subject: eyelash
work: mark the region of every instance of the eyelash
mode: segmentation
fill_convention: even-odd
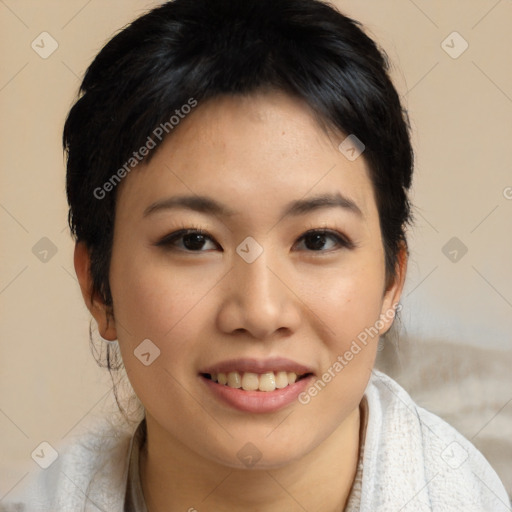
[[[191,253],[199,253],[208,251],[199,250],[195,251],[189,249],[176,247],[176,242],[188,235],[199,235],[208,239],[218,245],[214,239],[208,232],[201,228],[192,226],[188,228],[183,227],[182,229],[171,233],[165,236],[153,245],[167,249]],[[335,230],[324,228],[314,228],[303,233],[296,243],[305,239],[306,237],[314,235],[323,235],[334,240],[340,248],[349,249],[353,249],[358,246],[346,237],[346,236]],[[329,253],[336,249],[328,250],[307,250],[307,252],[316,253]]]

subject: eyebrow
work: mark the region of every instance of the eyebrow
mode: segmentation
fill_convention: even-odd
[[[356,203],[352,200],[338,192],[333,194],[324,194],[294,201],[289,204],[285,209],[283,213],[283,216],[289,215],[296,216],[308,213],[317,209],[339,207],[344,209],[360,217],[364,217],[362,211]]]
[[[185,196],[176,196],[157,201],[153,203],[144,210],[143,216],[146,217],[154,213],[164,210],[169,210],[182,208],[190,210],[222,217],[230,217],[236,215],[236,212],[223,205],[210,197],[194,195],[187,195]],[[338,192],[333,194],[323,194],[293,201],[286,206],[282,213],[282,217],[289,216],[299,216],[323,208],[328,208],[339,207],[357,215],[359,217],[364,217],[362,211],[354,201]]]

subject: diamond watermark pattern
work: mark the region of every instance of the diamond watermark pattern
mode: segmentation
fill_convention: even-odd
[[[456,237],[452,237],[442,248],[443,254],[453,263],[459,262],[468,251],[467,247],[460,239]]]
[[[56,51],[58,47],[58,43],[49,33],[44,31],[40,34],[32,41],[31,46],[32,48],[41,58],[46,59],[52,55]]]
[[[254,238],[249,236],[247,237],[237,246],[236,251],[238,255],[248,263],[253,263],[263,252],[263,248]]]
[[[58,457],[58,453],[48,442],[44,441],[39,444],[31,454],[32,459],[43,469],[47,469]]]
[[[134,355],[146,366],[151,365],[160,355],[160,349],[149,339],[145,339],[138,345],[134,351]]]
[[[360,139],[358,139],[356,135],[352,134],[347,137],[339,144],[338,149],[349,161],[353,161],[357,159],[365,150],[365,146]]]
[[[454,441],[445,448],[441,454],[441,458],[453,469],[457,469],[468,459],[468,453],[458,442]]]
[[[442,42],[440,47],[453,59],[457,59],[466,51],[469,46],[468,42],[462,37],[460,33],[454,31],[447,36]]]
[[[32,248],[32,252],[41,262],[46,263],[56,254],[58,250],[54,243],[47,237],[42,237]]]
[[[247,467],[252,467],[262,458],[262,454],[258,448],[252,443],[248,442],[237,452],[237,456],[242,463]]]

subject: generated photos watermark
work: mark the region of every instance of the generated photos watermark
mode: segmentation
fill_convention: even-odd
[[[99,200],[104,199],[108,193],[115,189],[116,186],[151,152],[164,137],[177,127],[181,121],[187,116],[198,103],[197,100],[192,97],[179,108],[175,110],[173,115],[166,122],[162,123],[153,130],[151,135],[148,136],[145,143],[138,150],[133,152],[131,157],[100,187],[96,187],[93,192],[94,197]]]
[[[402,304],[396,304],[396,307],[389,309],[383,314],[381,314],[378,320],[370,327],[368,327],[358,334],[357,339],[352,340],[350,347],[341,355],[339,355],[334,363],[306,390],[299,394],[298,400],[301,404],[306,405],[310,402],[313,397],[317,396],[319,392],[325,388],[327,384],[341,372],[368,343],[368,342],[377,337],[378,339],[380,330],[385,326],[385,320],[392,320],[402,308]]]

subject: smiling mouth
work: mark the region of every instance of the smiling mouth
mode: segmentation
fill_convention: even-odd
[[[242,372],[235,371],[227,373],[203,373],[200,375],[221,385],[225,385],[235,389],[241,389],[247,391],[256,391],[269,392],[285,388],[313,374],[307,373],[299,375],[294,372],[279,371],[277,372],[267,372],[260,374],[249,372]]]

